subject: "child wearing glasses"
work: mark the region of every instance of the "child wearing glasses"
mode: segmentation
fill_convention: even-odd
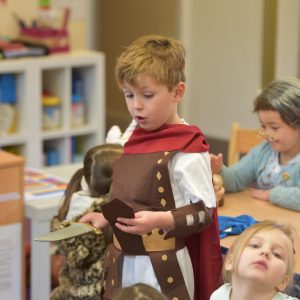
[[[273,204],[290,209],[300,211],[300,80],[289,77],[276,80],[270,83],[256,98],[254,102],[254,110],[258,115],[261,126],[260,134],[264,136],[265,140],[259,145],[255,147],[237,163],[231,167],[226,167],[223,163],[221,154],[211,156],[212,171],[217,174],[221,174],[223,178],[225,190],[228,192],[235,192],[243,190],[247,186],[255,184],[256,186],[252,190],[252,197],[264,200],[269,201]]]

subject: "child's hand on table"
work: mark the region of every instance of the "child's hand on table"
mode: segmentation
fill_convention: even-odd
[[[267,201],[269,201],[269,190],[255,189],[250,189],[251,193],[251,197]]]

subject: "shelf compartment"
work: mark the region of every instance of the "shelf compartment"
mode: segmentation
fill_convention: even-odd
[[[26,131],[27,129],[24,115],[22,113],[26,105],[25,100],[25,76],[24,72],[0,72],[0,125],[0,137],[8,135],[12,135],[18,133]]]
[[[53,139],[50,139],[43,142],[43,157],[44,165],[47,166],[51,166],[69,163],[68,150],[67,152],[68,143],[66,138],[57,138]]]
[[[68,74],[68,70],[65,68],[57,68],[53,69],[42,70],[42,82],[41,99],[42,131],[50,131],[59,129],[64,128],[68,128],[69,110],[69,106],[67,105],[69,97],[68,87],[69,85]]]
[[[26,157],[26,148],[25,144],[17,144],[13,145],[8,145],[1,147],[1,150],[6,151],[13,154],[23,157]]]
[[[70,140],[71,146],[71,161],[72,163],[77,162],[82,162],[87,151],[92,147],[96,145],[95,140],[95,135],[91,134],[89,135],[82,135],[72,136]]]

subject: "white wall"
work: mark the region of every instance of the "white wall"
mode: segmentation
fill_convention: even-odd
[[[278,0],[277,27],[276,51],[275,72],[275,77],[290,76],[294,76],[299,77],[300,73],[300,55],[299,57],[300,49],[300,0]]]
[[[229,0],[225,1],[213,0],[190,0],[182,2],[181,38],[188,49],[187,60],[187,94],[182,106],[182,112],[187,121],[198,125],[207,136],[228,140],[229,136],[231,123],[237,120],[243,127],[252,127],[259,126],[256,117],[252,112],[252,103],[255,96],[261,88],[263,33],[263,0]]]

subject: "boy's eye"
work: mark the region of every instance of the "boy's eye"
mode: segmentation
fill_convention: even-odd
[[[133,94],[131,93],[124,93],[125,98],[132,98],[133,96]]]
[[[282,259],[282,256],[279,252],[273,251],[273,255],[277,258]]]
[[[153,96],[153,94],[151,93],[146,93],[148,94],[144,94],[144,97],[148,99],[152,98]]]

